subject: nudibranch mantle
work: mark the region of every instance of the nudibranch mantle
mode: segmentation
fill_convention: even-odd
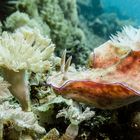
[[[55,92],[55,93],[60,94],[65,97],[71,98],[77,101],[86,103],[94,106],[101,109],[115,109],[134,102],[140,100],[140,40],[140,30],[130,26],[131,27],[124,27],[123,31],[117,33],[117,36],[112,36],[111,40],[108,41],[94,50],[94,51],[90,56],[90,68],[81,70],[76,70],[70,66],[68,71],[53,74],[48,78],[47,82],[51,85]]]

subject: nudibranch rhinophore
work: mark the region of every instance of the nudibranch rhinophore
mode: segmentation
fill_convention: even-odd
[[[77,101],[86,103],[94,106],[101,109],[115,109],[127,105],[136,101],[140,100],[140,29],[137,29],[131,26],[127,26],[129,27],[124,27],[122,32],[118,32],[116,36],[112,36],[110,40],[106,42],[102,45],[95,49],[93,53],[90,56],[90,68],[81,70],[76,70],[71,67],[66,69],[65,67],[68,67],[68,61],[64,67],[64,63],[65,58],[61,59],[63,60],[62,69],[60,73],[52,74],[52,76],[48,78],[48,82],[52,87],[54,89],[55,93],[60,94],[65,97],[71,98]]]

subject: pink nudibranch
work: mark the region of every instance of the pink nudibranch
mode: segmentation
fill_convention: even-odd
[[[91,81],[69,81],[60,87],[53,87],[55,93],[61,94],[62,96],[73,99],[80,102],[83,102],[89,105],[94,106],[101,109],[113,109],[118,108],[123,106],[134,102],[140,100],[140,97],[138,96],[139,92],[134,90],[130,88],[126,85],[124,85],[121,83],[116,83],[106,84],[98,83]]]
[[[109,41],[100,46],[101,47],[96,48],[90,57],[90,65],[91,69],[85,70],[81,72],[80,71],[76,72],[68,72],[65,74],[66,78],[65,80],[60,78],[60,76],[55,76],[48,78],[51,79],[49,82],[54,90],[56,94],[61,94],[62,96],[70,98],[80,102],[83,102],[101,109],[115,109],[134,102],[140,100],[140,45],[136,42],[137,43],[134,42],[135,47],[130,48],[130,47],[125,46],[121,45],[121,41],[118,41],[119,39],[115,42]],[[117,46],[117,41],[119,42],[119,46]],[[140,41],[140,36],[139,39]],[[58,78],[59,80],[56,79]]]

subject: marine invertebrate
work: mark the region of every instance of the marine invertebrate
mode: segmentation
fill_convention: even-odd
[[[39,123],[43,126],[45,124],[46,124],[45,127],[48,124],[53,124],[58,120],[54,120],[57,118],[52,116],[55,114],[53,113],[57,113],[56,110],[57,106],[60,105],[65,104],[66,106],[70,106],[74,103],[72,102],[74,101],[66,99],[61,96],[56,96],[54,93],[52,94],[48,96],[47,95],[47,99],[44,104],[40,105],[41,106],[35,107],[33,108],[33,112],[37,115],[39,119]]]
[[[78,134],[79,128],[79,124],[84,121],[87,120],[88,120],[94,116],[95,114],[95,112],[94,111],[90,111],[89,107],[88,109],[87,107],[82,113],[82,108],[80,106],[73,102],[68,108],[60,110],[61,111],[57,114],[57,118],[60,117],[64,117],[69,119],[71,123],[69,125],[66,130],[65,134],[62,137],[62,139],[70,140],[74,140]]]
[[[47,35],[45,34],[49,35],[50,30],[47,24],[44,24],[44,23],[40,17],[33,18],[29,17],[29,15],[23,12],[17,11],[16,11],[6,18],[5,24],[4,24],[6,28],[7,29],[13,32],[14,31],[19,28],[23,26],[29,26],[31,28],[37,28],[43,35]]]
[[[33,27],[34,26],[40,29],[44,34],[49,33],[49,35],[52,40],[56,45],[56,52],[59,57],[62,49],[66,49],[70,51],[68,52],[71,53],[75,62],[81,64],[85,64],[85,58],[87,58],[89,48],[84,46],[87,44],[85,37],[85,35],[82,28],[79,27],[77,8],[76,0],[40,0],[42,1],[35,0],[31,0],[30,2],[27,0],[20,0],[18,1],[14,1],[15,5],[17,9],[20,13],[16,12],[11,15],[11,16],[7,18],[6,24],[6,27],[10,27],[12,30],[17,28],[17,26],[22,25],[23,25],[25,21],[27,26]],[[27,17],[28,16],[23,15],[23,13],[26,13],[30,18],[29,23]],[[80,50],[84,56],[77,52]],[[79,57],[76,56],[79,55]]]
[[[3,32],[0,38],[0,65],[3,71],[3,75],[5,80],[9,82],[11,85],[9,88],[11,93],[18,99],[21,104],[23,110],[28,111],[30,110],[30,101],[29,96],[28,79],[26,73],[28,71],[38,72],[42,72],[49,69],[51,64],[49,60],[48,60],[51,56],[53,52],[54,48],[54,44],[52,44],[50,39],[47,38],[49,37],[45,37],[40,34],[39,30],[28,28],[30,27],[22,27],[14,32],[14,33]]]
[[[45,133],[45,129],[38,124],[37,119],[34,113],[32,112],[26,112],[22,111],[20,107],[16,107],[12,105],[11,106],[8,102],[4,102],[4,103],[0,105],[0,111],[1,109],[0,116],[0,139],[3,139],[4,124],[5,126],[8,122],[9,123],[13,126],[10,128],[14,129],[15,132],[16,137],[22,137],[24,131],[25,132],[27,133],[27,135],[33,136],[37,134],[43,134]],[[19,135],[17,135],[16,134],[18,134],[19,131]]]
[[[9,97],[11,97],[10,90],[9,92],[8,87],[11,85],[5,81],[4,81],[2,77],[0,77],[0,103],[1,103]]]
[[[118,46],[121,46],[125,48],[126,49],[130,49],[134,51],[139,51],[140,47],[140,29],[138,28],[139,29],[132,27],[134,26],[125,26],[124,25],[123,30],[122,32],[117,32],[116,36],[112,35],[111,40],[112,42]]]
[[[72,55],[73,59],[78,63],[82,64],[85,63],[81,60],[82,58],[79,53],[76,54],[80,56],[79,57],[75,56],[76,52],[81,51],[87,56],[87,50],[85,46],[85,36],[83,32],[78,26],[78,16],[76,6],[76,1],[74,0],[73,1],[67,0],[57,0],[59,1],[51,0],[44,0],[42,7],[41,13],[44,20],[49,26],[51,30],[51,37],[53,41],[54,43],[55,41],[56,46],[60,46],[58,47],[56,47],[56,52],[60,55],[62,49],[66,49],[69,50]]]
[[[140,30],[132,27],[125,27],[122,33],[118,33],[119,37],[113,37],[112,42],[111,40],[107,42],[98,48],[96,48],[90,58],[92,58],[90,64],[92,64],[92,68],[90,69],[75,71],[70,70],[65,73],[65,79],[64,74],[60,72],[58,76],[52,77],[48,79],[48,83],[51,84],[55,92],[64,96],[83,102],[93,105],[98,108],[105,109],[114,109],[134,102],[140,100],[140,88],[138,84],[140,80],[140,73],[139,75],[140,67],[140,53],[139,48]],[[132,43],[129,45],[123,43],[130,41]],[[130,38],[131,33],[133,33],[133,38]]]

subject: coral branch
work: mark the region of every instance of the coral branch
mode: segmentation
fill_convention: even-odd
[[[28,86],[28,82],[25,76],[26,76],[26,74],[25,70],[22,70],[18,72],[15,72],[11,70],[5,69],[3,69],[3,75],[6,81],[7,81],[12,85],[9,88],[10,92],[14,95],[13,96],[17,98],[21,105],[23,110],[25,111],[29,111],[31,110],[30,101],[30,94]]]

